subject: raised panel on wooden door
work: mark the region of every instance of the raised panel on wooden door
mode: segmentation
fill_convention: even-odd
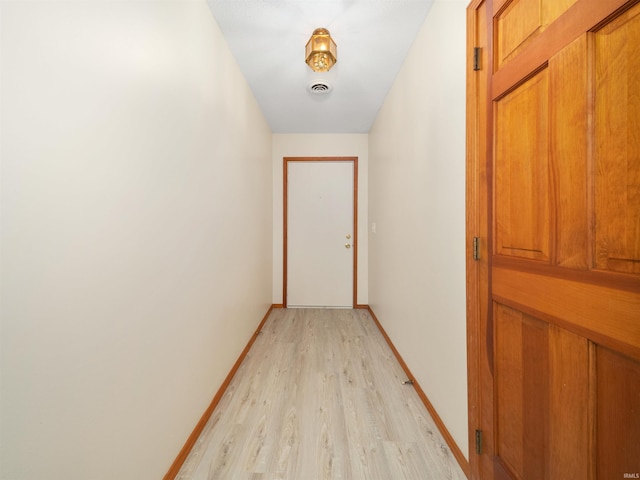
[[[518,53],[548,25],[554,21],[572,5],[578,0],[514,0],[509,2],[497,1],[493,9],[499,9],[496,19],[496,27],[497,67],[500,68]]]
[[[607,479],[624,478],[625,473],[630,476],[626,478],[639,478],[631,475],[640,475],[640,362],[616,353],[605,348],[598,348],[597,353],[597,468],[598,478]]]
[[[495,320],[495,336],[496,426],[496,454],[499,463],[498,468],[506,473],[507,477],[526,479],[567,478],[587,479],[589,435],[588,407],[589,345],[586,339],[513,308],[497,303],[494,308]]]
[[[549,154],[548,73],[545,69],[496,102],[495,115],[495,221],[495,254],[549,261],[550,225]]]
[[[592,258],[590,242],[589,209],[588,151],[589,117],[588,46],[588,35],[583,34],[551,58],[548,62],[550,97],[549,113],[550,117],[550,168],[555,210],[556,226],[554,247],[555,253],[554,264],[564,267],[583,270],[590,268],[592,264]]]
[[[640,3],[594,34],[595,52],[595,173],[595,188],[596,266],[600,269],[639,274],[640,270],[640,45]]]

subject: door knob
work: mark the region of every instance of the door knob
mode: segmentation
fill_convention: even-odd
[[[351,239],[351,235],[349,234],[347,234],[346,237],[346,239]]]
[[[346,243],[345,246],[347,249],[351,248],[351,245],[348,243]]]

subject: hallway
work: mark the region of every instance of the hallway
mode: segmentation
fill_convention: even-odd
[[[0,215],[1,268],[0,273],[0,480],[158,480],[168,473],[197,424],[271,305],[284,305],[284,157],[358,157],[357,305],[371,305],[420,383],[446,429],[456,458],[469,459],[466,318],[465,123],[467,0],[434,0],[407,54],[385,58],[402,66],[369,128],[347,119],[353,128],[341,133],[315,115],[327,103],[309,91],[306,79],[297,85],[315,104],[308,117],[319,122],[317,130],[272,128],[206,0],[123,2],[95,0],[88,2],[0,2],[0,96],[2,100]],[[330,437],[335,469],[347,463],[343,478],[362,478],[363,472],[379,470],[388,479],[396,467],[377,465],[397,438],[378,404],[392,392],[373,393],[357,362],[350,386],[335,367],[326,378],[343,416]],[[312,388],[292,383],[296,371],[282,371],[289,394],[270,398],[268,420],[296,417],[296,439],[285,467],[297,476],[309,457],[304,440],[316,434],[306,423],[315,417],[302,409],[333,397],[304,399]],[[282,35],[301,34],[292,57],[283,64],[266,63],[268,77],[290,70],[312,74],[301,55],[311,30],[287,25]],[[275,433],[253,460],[241,457],[255,472],[268,472],[281,435]],[[371,81],[360,71],[352,88],[339,81],[331,94],[354,96],[368,92]],[[342,54],[335,73],[358,66],[360,53],[351,60],[337,24],[333,31]],[[410,406],[424,412],[412,389],[398,384],[405,376],[397,372],[385,389],[411,398]],[[356,398],[368,401],[371,406],[345,418]],[[268,353],[291,363],[291,345]],[[372,432],[353,432],[369,418],[379,420]],[[289,13],[276,2],[262,2],[261,7]],[[341,446],[348,445],[364,445],[362,456]],[[250,379],[251,357],[238,378]],[[366,339],[350,337],[354,353]],[[300,376],[312,369],[306,352]],[[391,13],[397,11],[397,1],[383,2]],[[271,92],[268,98],[278,108],[281,98]],[[350,11],[350,2],[328,2]],[[319,27],[322,19],[313,17],[309,28]],[[265,331],[256,348],[273,336]],[[369,370],[377,370],[381,358],[375,358]],[[237,423],[238,444],[245,426]],[[278,52],[278,45],[258,45]]]
[[[183,480],[228,479],[272,479],[291,480],[308,479],[427,480],[465,479],[463,473],[441,436],[413,387],[403,384],[405,374],[367,310],[278,309],[273,311],[176,478]]]

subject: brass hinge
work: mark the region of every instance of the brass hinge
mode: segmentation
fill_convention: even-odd
[[[480,258],[480,238],[478,237],[473,237],[473,259],[475,260],[479,260]]]
[[[473,67],[474,71],[478,71],[481,70],[481,64],[480,66],[481,60],[481,55],[482,49],[479,47],[474,47],[473,58]]]
[[[475,432],[475,436],[476,452],[478,455],[482,454],[482,431],[480,430],[476,430]]]

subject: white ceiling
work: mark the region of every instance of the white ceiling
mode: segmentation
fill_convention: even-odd
[[[271,128],[274,133],[367,133],[371,126],[434,0],[208,0],[211,10],[219,25]],[[339,62],[327,73],[315,73],[305,64],[305,46],[314,29],[319,27],[328,28],[337,45]],[[328,94],[320,95],[311,93],[307,86],[319,80],[327,81],[333,88]]]

